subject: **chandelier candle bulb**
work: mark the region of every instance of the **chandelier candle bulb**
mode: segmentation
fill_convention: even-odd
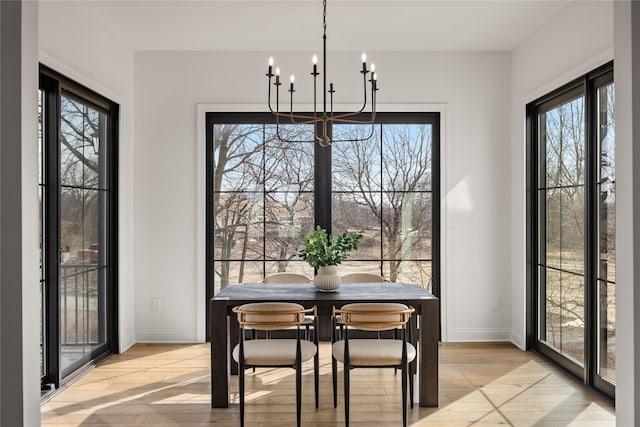
[[[276,68],[275,83],[275,85],[280,85],[280,67]]]
[[[270,77],[274,74],[272,74],[272,69],[274,61],[273,57],[269,57],[268,62],[268,77]]]

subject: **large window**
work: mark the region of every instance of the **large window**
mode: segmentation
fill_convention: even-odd
[[[357,135],[372,135],[366,142],[336,142],[326,149],[312,142],[287,143],[276,138],[272,115],[266,114],[208,113],[207,120],[207,293],[212,295],[231,283],[260,282],[266,274],[285,271],[301,272],[312,278],[314,271],[297,256],[302,244],[299,235],[320,225],[334,234],[349,231],[363,231],[364,237],[361,246],[340,268],[342,274],[353,271],[370,271],[380,273],[389,281],[416,281],[438,294],[439,237],[439,113],[379,113],[375,127],[360,125],[335,125],[331,131],[335,140],[348,140]],[[291,140],[313,140],[315,130],[312,125],[288,125],[279,129]]]
[[[90,362],[115,350],[115,306],[116,284],[115,249],[116,223],[115,219],[116,185],[115,166],[117,105],[42,66],[40,80],[39,103],[39,140],[40,226],[41,352],[41,375],[44,391],[57,387]]]
[[[529,236],[534,263],[530,268],[532,289],[531,346],[583,379],[588,384],[613,397],[615,378],[615,226],[614,91],[612,65],[609,64],[529,105],[531,177],[532,189],[530,198],[531,214]]]
[[[369,271],[381,274],[387,281],[415,281],[432,290],[433,240],[433,144],[434,128],[433,123],[377,124],[372,137],[367,143],[355,142],[336,142],[332,151],[333,178],[332,199],[332,223],[334,232],[362,230],[364,235],[360,248],[341,266],[342,270]],[[334,133],[345,141],[370,131],[367,126],[342,125],[334,127]]]
[[[301,144],[291,147],[275,137],[275,126],[256,123],[228,123],[213,124],[212,192],[213,230],[210,243],[214,274],[212,278],[217,291],[231,283],[258,282],[268,273],[282,271],[293,271],[311,274],[309,267],[296,256],[300,246],[299,233],[313,228],[314,183],[313,178],[313,144]],[[284,130],[290,134],[298,133],[307,138],[313,137],[313,127],[302,126]]]

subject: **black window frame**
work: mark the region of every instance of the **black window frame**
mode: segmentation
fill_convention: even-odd
[[[597,133],[597,89],[614,82],[613,73],[614,65],[611,61],[528,104],[526,108],[526,150],[527,154],[526,173],[526,236],[527,241],[526,250],[526,348],[540,354],[595,391],[611,402],[615,402],[615,384],[604,380],[597,375],[597,362],[598,358],[597,339],[598,330],[597,319],[597,280],[596,273],[598,258],[597,241],[598,237],[597,200],[596,187],[599,164]],[[539,220],[543,206],[538,202],[539,178],[543,172],[538,145],[540,136],[538,118],[540,114],[573,98],[577,95],[584,97],[585,152],[584,205],[584,306],[585,313],[584,366],[579,365],[537,339],[541,321],[539,294],[539,259],[541,247],[539,240],[542,232]]]
[[[214,223],[212,219],[213,205],[213,129],[216,124],[236,123],[255,124],[275,124],[275,117],[269,113],[247,112],[207,112],[205,120],[206,162],[206,217],[205,222],[206,240],[205,258],[206,262],[205,283],[206,339],[210,338],[210,317],[208,301],[213,297],[212,285],[215,273],[213,260],[214,248]],[[431,147],[432,171],[431,193],[432,197],[432,268],[432,279],[431,288],[434,296],[440,297],[441,258],[440,247],[441,224],[440,209],[441,181],[440,177],[441,113],[437,112],[378,112],[376,116],[376,124],[430,124],[432,128],[432,143]],[[314,225],[319,225],[331,233],[332,227],[332,190],[331,186],[332,156],[331,147],[322,147],[318,144],[314,144]],[[383,253],[381,252],[380,262],[382,267]]]
[[[40,63],[39,72],[39,87],[42,92],[44,114],[43,145],[41,161],[42,181],[39,186],[42,190],[42,252],[43,271],[40,280],[44,290],[42,316],[44,338],[46,349],[45,372],[41,379],[41,401],[48,401],[56,391],[108,357],[119,352],[118,321],[118,156],[119,130],[119,105],[94,91]],[[62,96],[77,100],[88,106],[106,114],[106,131],[108,135],[108,143],[100,148],[105,149],[107,173],[103,188],[96,187],[96,191],[108,192],[105,222],[106,253],[99,258],[105,262],[97,266],[96,270],[105,269],[105,279],[108,284],[105,289],[106,307],[103,320],[106,324],[105,343],[92,350],[89,355],[63,369],[60,351],[60,265],[62,258],[60,247],[60,193],[61,189],[59,136],[60,106]]]

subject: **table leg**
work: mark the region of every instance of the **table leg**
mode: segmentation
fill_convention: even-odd
[[[439,332],[440,328],[439,323],[439,309],[438,300],[435,299],[424,302],[421,308],[420,323],[420,357],[419,398],[421,407],[438,407],[438,385],[439,381],[438,374],[438,350]]]
[[[227,347],[227,307],[225,301],[210,301],[210,310],[211,360],[211,391],[212,399],[211,406],[214,408],[227,408],[229,405],[229,385],[227,369],[229,351]]]

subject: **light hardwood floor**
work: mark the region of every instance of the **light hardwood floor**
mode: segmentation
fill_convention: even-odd
[[[440,346],[440,403],[438,408],[409,408],[409,424],[415,426],[499,426],[615,426],[615,412],[612,406],[532,353],[524,352],[507,343],[475,344],[444,344]],[[210,409],[209,345],[162,345],[138,344],[123,354],[113,356],[42,406],[42,426],[59,426],[235,426],[239,424],[237,397],[238,384],[236,376],[231,379],[232,403],[228,409]],[[391,369],[357,369],[352,371],[351,396],[351,426],[401,426],[400,379]],[[295,425],[295,402],[294,371],[290,369],[257,369],[255,375],[247,370],[246,425],[264,427]],[[302,423],[306,426],[343,426],[342,383],[340,379],[338,409],[332,408],[330,344],[322,343],[320,350],[320,408],[316,410],[313,403],[313,386],[312,365],[304,366]]]

